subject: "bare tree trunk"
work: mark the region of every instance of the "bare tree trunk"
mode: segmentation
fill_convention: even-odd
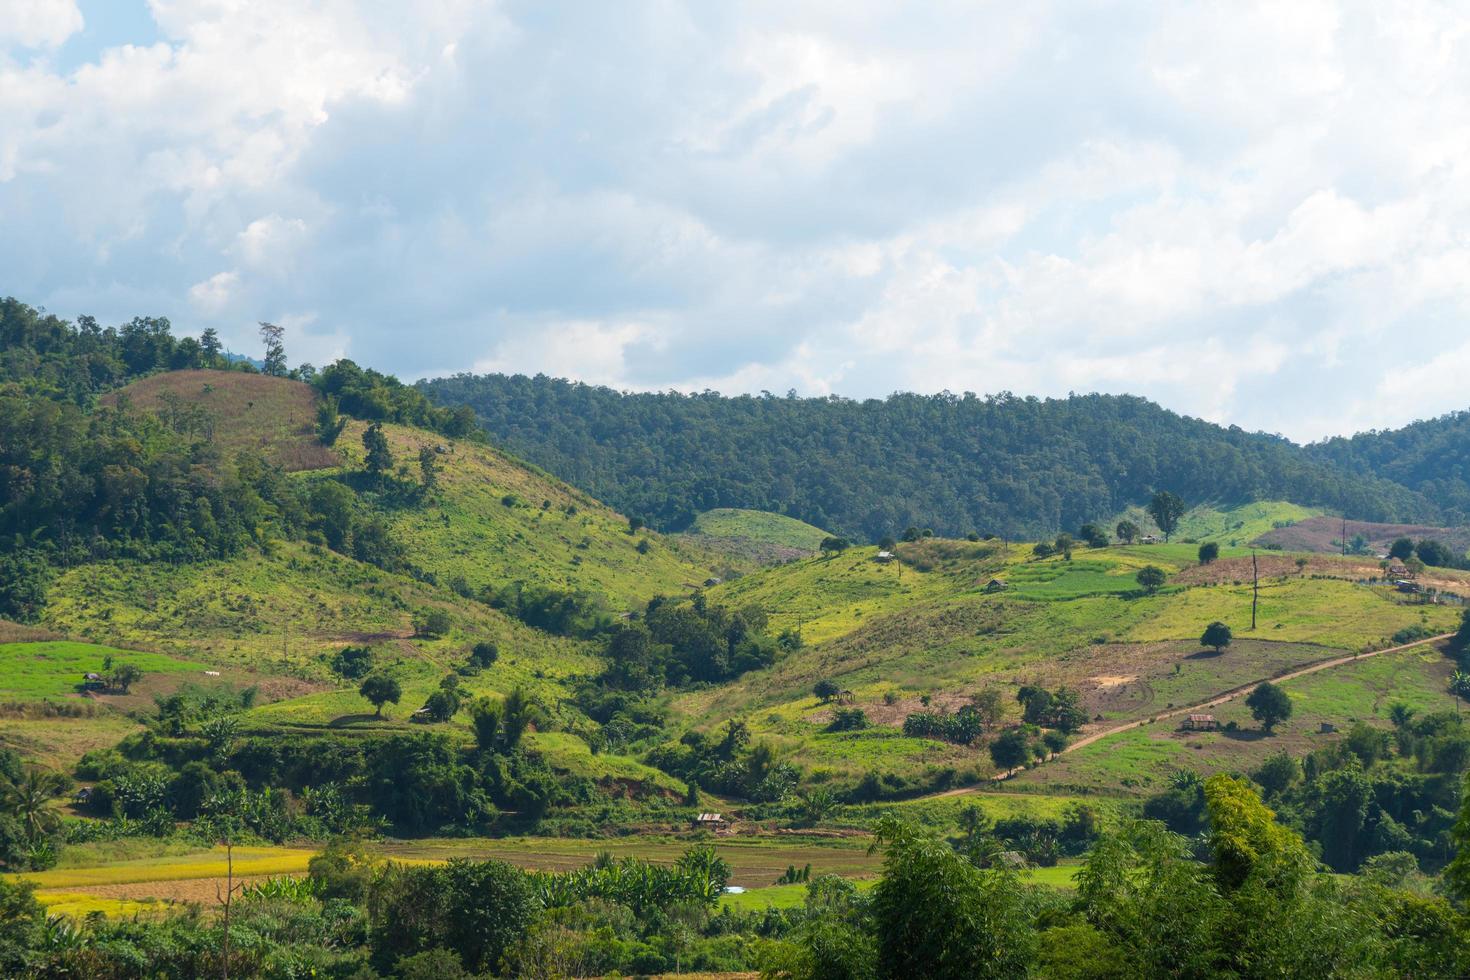
[[[222,980],[229,980],[230,940],[230,924],[231,904],[233,892],[232,845],[231,841],[226,841],[225,845],[227,849],[227,886],[224,897],[223,930],[223,955],[221,967]]]

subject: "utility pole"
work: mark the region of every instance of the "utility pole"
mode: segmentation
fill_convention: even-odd
[[[1258,570],[1257,553],[1253,547],[1252,552],[1253,582],[1252,589],[1252,621],[1251,630],[1255,631],[1257,623],[1258,589]]]

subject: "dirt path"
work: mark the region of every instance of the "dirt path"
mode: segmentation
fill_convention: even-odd
[[[1397,652],[1450,638],[1455,633],[1446,633],[1378,650],[1328,659],[1272,677],[1260,678],[1236,687],[1198,704],[1168,710],[1131,722],[1089,734],[1073,742],[1051,758],[1078,750],[1106,738],[1168,718],[1201,711],[1223,704],[1251,691],[1263,682],[1280,683],[1328,669],[1364,660],[1382,654]],[[935,799],[964,795],[979,791],[974,785],[948,790],[921,799]],[[1004,781],[1023,771],[1024,766],[991,776],[991,781]]]

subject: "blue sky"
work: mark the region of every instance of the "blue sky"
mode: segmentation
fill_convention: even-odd
[[[411,378],[466,370],[542,372],[624,387],[883,395],[891,391],[1138,392],[1188,414],[1307,440],[1468,407],[1470,272],[1470,20],[1452,3],[1221,3],[749,3],[274,0],[0,0],[0,290],[67,316],[167,315],[183,333],[214,326],[240,351],[254,352],[256,320],[284,324],[292,357],[321,363],[342,354]]]

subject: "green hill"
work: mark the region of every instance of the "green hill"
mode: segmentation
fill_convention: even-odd
[[[828,532],[785,515],[734,508],[724,508],[704,512],[698,516],[683,537],[696,546],[743,561],[759,564],[771,564],[809,556],[817,551],[822,540],[829,536]]]
[[[624,392],[544,377],[459,375],[418,385],[440,405],[469,406],[500,444],[619,508],[667,529],[681,529],[711,507],[751,508],[787,514],[838,533],[874,542],[914,525],[954,537],[974,531],[1015,537],[1054,534],[1143,503],[1155,490],[1170,490],[1190,502],[1209,500],[1233,504],[1267,498],[1341,510],[1360,520],[1422,520],[1439,516],[1439,505],[1415,489],[1322,459],[1280,437],[1228,428],[1178,415],[1140,397],[1090,394],[1057,398],[898,393],[881,400]]]

